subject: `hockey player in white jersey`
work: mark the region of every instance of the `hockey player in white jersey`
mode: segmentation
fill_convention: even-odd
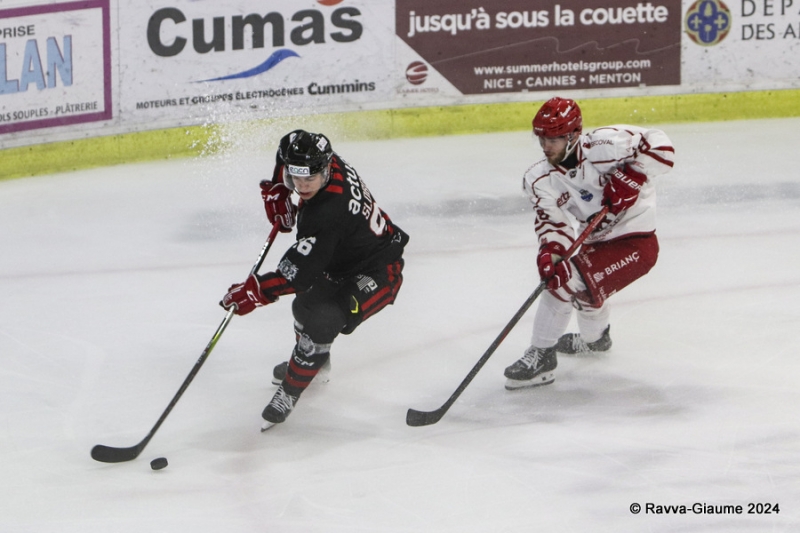
[[[581,111],[576,102],[570,99],[555,97],[543,104],[533,119],[533,131],[546,157],[528,169],[523,178],[523,188],[533,205],[539,247],[537,265],[541,280],[547,280],[547,290],[542,293],[534,320],[531,344],[520,359],[505,369],[506,388],[510,390],[548,384],[554,381],[558,353],[606,352],[611,346],[608,298],[648,272],[656,262],[659,248],[655,232],[655,179],[672,168],[674,156],[673,144],[662,130],[625,125],[601,127],[583,135]],[[561,258],[593,217],[604,205],[609,207],[608,215],[586,240],[575,256],[562,262]],[[574,308],[577,312],[578,333],[565,333]]]

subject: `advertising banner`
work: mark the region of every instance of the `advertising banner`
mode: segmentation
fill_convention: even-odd
[[[796,87],[800,86],[800,0],[737,0],[728,4],[720,0],[692,0],[684,4],[684,23],[685,41],[683,63],[685,92],[738,90],[757,90]]]
[[[109,0],[86,0],[82,1],[0,10],[0,134],[109,120],[112,116],[111,53],[109,9]]]
[[[490,3],[479,0],[396,0],[396,35],[413,48],[428,65],[440,73],[464,94],[565,90],[666,85],[681,85],[681,0],[657,0],[653,2],[562,0],[558,3],[505,0]]]
[[[169,2],[123,2],[120,6],[119,34],[124,58],[120,74],[120,111],[127,120],[138,122],[214,115],[214,113],[247,112],[251,118],[326,110],[351,110],[365,104],[381,102],[388,108],[392,97],[393,2],[322,0],[301,3],[276,0],[240,0],[221,3],[173,0]]]

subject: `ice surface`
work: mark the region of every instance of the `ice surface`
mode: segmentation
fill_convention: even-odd
[[[521,355],[528,343],[534,309],[530,310],[443,419],[433,427],[407,428],[406,409],[436,409],[446,400],[536,285],[533,217],[520,190],[521,174],[541,154],[528,132],[367,142],[334,142],[334,148],[359,170],[383,209],[411,235],[404,284],[396,304],[334,344],[331,382],[310,387],[287,422],[262,434],[260,412],[272,396],[271,368],[289,355],[293,341],[290,297],[245,317],[235,317],[198,376],[139,459],[111,466],[90,459],[92,445],[132,446],[146,435],[191,369],[225,314],[216,304],[230,284],[244,279],[268,234],[257,183],[271,167],[272,151],[126,166],[0,182],[0,529],[12,533],[269,532],[787,532],[800,530],[800,363],[797,346],[800,292],[800,187],[799,118],[774,120],[662,126],[675,142],[677,167],[658,181],[661,258],[652,273],[612,298],[613,350],[602,357],[561,357],[555,384],[541,389],[506,392],[502,370]],[[631,503],[663,505],[742,505],[742,515],[630,513]],[[281,234],[264,266],[271,270],[292,238]],[[749,502],[780,504],[780,514],[747,514]],[[148,462],[164,455],[168,468],[153,473]]]

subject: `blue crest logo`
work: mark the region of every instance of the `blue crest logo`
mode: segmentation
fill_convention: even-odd
[[[685,31],[692,41],[702,46],[713,46],[719,44],[730,32],[732,24],[732,18],[729,8],[720,0],[698,0],[687,9],[685,21]]]

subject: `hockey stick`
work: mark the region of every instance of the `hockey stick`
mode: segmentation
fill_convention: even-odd
[[[143,440],[134,446],[124,448],[112,447],[98,444],[91,449],[91,457],[95,460],[106,463],[116,463],[129,461],[138,457],[160,427],[199,371],[215,346],[234,315],[233,306],[228,312],[199,358],[178,391],[153,427]],[[249,274],[255,274],[260,268],[278,232],[280,224],[275,223],[261,251],[256,263]]]
[[[413,409],[408,409],[406,420],[407,425],[415,427],[431,425],[437,423],[449,409],[474,378],[502,342],[534,302],[545,289],[548,281],[544,279],[531,294],[483,355],[474,366],[469,373],[450,397],[442,406],[433,411],[421,411]],[[604,218],[609,208],[603,206],[603,209],[594,215],[588,225],[575,241],[561,260],[567,260],[595,229]]]

